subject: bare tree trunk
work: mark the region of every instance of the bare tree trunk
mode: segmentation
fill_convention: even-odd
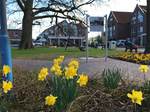
[[[67,50],[70,39],[70,34],[69,36],[66,43],[65,48],[65,52]]]
[[[147,33],[146,42],[145,53],[150,53],[150,0],[147,0],[147,15],[146,13],[147,19],[147,24],[146,22],[147,26]]]
[[[33,47],[32,42],[32,25],[33,21],[32,8],[32,2],[31,4],[32,0],[29,0],[29,2],[27,2],[26,9],[25,7],[24,14],[22,24],[22,29],[23,27],[22,32],[22,36],[20,44],[20,47],[18,48],[23,49],[29,49]]]

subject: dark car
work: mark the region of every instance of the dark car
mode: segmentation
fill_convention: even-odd
[[[130,52],[132,52],[134,49],[136,53],[137,52],[138,46],[132,42],[130,41],[126,41],[125,44],[125,51],[127,52],[129,48]]]

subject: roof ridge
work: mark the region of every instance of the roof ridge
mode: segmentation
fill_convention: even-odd
[[[147,6],[142,5],[138,5],[138,6],[144,14],[147,10],[146,6],[147,8]]]
[[[113,15],[117,23],[128,23],[130,19],[132,12],[126,12],[116,11],[112,11],[112,15]]]
[[[126,13],[131,13],[133,12],[125,11],[112,11],[110,12],[115,12]]]

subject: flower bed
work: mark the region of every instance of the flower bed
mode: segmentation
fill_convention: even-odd
[[[102,77],[94,79],[88,79],[88,76],[83,73],[79,75],[78,73],[79,63],[77,60],[73,59],[67,65],[63,65],[64,56],[61,56],[53,60],[53,64],[50,69],[46,68],[47,67],[42,67],[38,74],[37,72],[19,71],[22,69],[17,68],[16,71],[13,68],[14,78],[13,89],[11,85],[3,86],[2,89],[5,96],[7,92],[13,93],[11,98],[9,93],[6,97],[1,96],[0,111],[2,111],[2,108],[6,108],[5,111],[16,112],[134,112],[149,112],[150,108],[150,80],[145,78],[145,74],[149,71],[149,67],[146,65],[142,65],[137,69],[145,79],[142,83],[141,80],[133,82],[127,79],[128,78],[123,79],[122,77],[123,75],[120,69],[106,69],[101,73],[100,73]],[[8,66],[4,66],[2,71],[4,76],[10,72],[10,71]],[[141,83],[140,85],[137,83]],[[8,102],[8,98],[10,99]]]
[[[113,58],[126,61],[135,63],[140,64],[144,64],[149,65],[150,63],[150,54],[135,53],[128,52],[124,52],[126,53],[120,53],[122,54],[118,53],[117,55],[111,56],[109,57]]]

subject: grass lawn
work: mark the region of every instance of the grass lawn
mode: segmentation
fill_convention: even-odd
[[[59,55],[62,55],[73,58],[84,57],[86,56],[86,52],[81,51],[77,48],[68,48],[65,52],[65,48],[56,48],[40,47],[42,48],[37,48],[26,50],[20,50],[13,48],[12,49],[12,53],[13,59],[36,59],[47,60],[52,59]],[[105,50],[92,48],[89,48],[89,56],[94,57],[104,57],[105,55]],[[120,51],[115,52],[117,51],[115,50],[109,50],[108,53],[109,55],[113,55],[119,52],[122,52]]]

